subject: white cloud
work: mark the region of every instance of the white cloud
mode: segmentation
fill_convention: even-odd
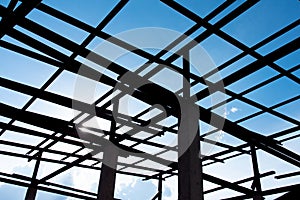
[[[73,187],[87,191],[98,192],[94,190],[97,188],[94,188],[95,184],[96,184],[97,186],[100,178],[100,171],[82,168],[76,168],[73,170],[71,170],[71,172],[73,180]]]
[[[116,178],[115,193],[116,194],[118,194],[123,191],[123,189],[130,186],[132,188],[134,187],[138,179],[137,177],[120,174],[117,174]]]
[[[177,176],[173,176],[171,177],[166,179],[163,183],[163,199],[166,200],[173,200],[178,199],[178,178]],[[170,190],[170,194],[167,195],[165,192],[167,188]]]
[[[231,107],[228,111],[227,108],[223,108],[225,109],[221,112],[224,112],[222,114],[224,115],[222,115],[226,120],[227,116],[228,116],[232,113],[237,113],[235,112],[240,111],[240,109],[236,107]]]
[[[5,173],[12,174],[14,173],[19,174],[26,176],[31,176],[34,166],[35,162],[27,162],[27,160],[22,158],[8,156],[4,155],[0,155],[0,159],[6,162],[1,162],[0,169],[0,171]],[[0,182],[0,187],[6,184],[5,182]]]
[[[230,110],[230,112],[234,113],[240,110],[236,107],[232,107]]]

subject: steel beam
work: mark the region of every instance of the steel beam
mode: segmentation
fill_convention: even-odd
[[[40,164],[42,153],[43,152],[39,152],[39,154],[38,154],[34,169],[31,181],[31,183],[28,188],[27,191],[25,198],[25,200],[35,200],[35,199],[37,192],[37,179],[36,179],[38,171]]]
[[[21,4],[15,11],[10,13],[9,11],[12,11],[16,3],[15,1],[11,1],[8,7],[8,12],[4,13],[7,15],[1,20],[0,25],[0,38],[2,38],[8,32],[17,24],[17,20],[15,20],[16,15],[17,16],[22,18],[26,18],[24,17],[42,1],[40,0],[33,0],[31,1],[27,1]]]
[[[109,143],[104,147],[103,158],[102,166],[98,188],[97,200],[103,200],[101,199],[109,200],[113,200],[114,196],[115,183],[116,177],[116,172],[118,159],[119,151],[117,147],[112,143]],[[115,120],[112,120],[111,122],[109,139],[112,141],[115,139],[116,124]],[[119,109],[119,101],[118,101],[113,104],[113,108],[117,113]]]
[[[300,187],[300,184],[294,184],[296,185],[291,185],[287,186],[279,187],[273,189],[265,190],[262,192],[262,195],[265,196],[276,194],[287,192],[294,191],[299,191]],[[251,195],[243,195],[239,196],[223,199],[224,200],[239,200],[244,199],[251,198]]]
[[[112,200],[114,196],[115,182],[116,176],[116,172],[118,155],[118,151],[115,146],[109,145],[105,147],[105,150],[103,154],[103,160],[99,183],[98,190],[97,200],[101,200],[103,199],[108,200]]]
[[[253,191],[255,188],[256,190],[256,192],[253,198],[255,200],[261,200],[263,199],[262,195],[262,191],[260,179],[260,175],[259,170],[255,146],[251,145],[250,147],[252,162],[253,170],[254,174],[254,178],[252,186]]]

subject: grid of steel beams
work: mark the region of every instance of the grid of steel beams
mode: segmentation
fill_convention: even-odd
[[[258,50],[299,27],[300,19],[295,20],[250,47],[224,31],[223,27],[230,23],[259,4],[259,1],[225,1],[213,9],[203,18],[176,1],[163,0],[159,1],[165,8],[173,11],[195,23],[184,34],[191,37],[200,44],[212,36],[216,36],[239,50],[237,54],[207,73],[200,76],[189,72],[189,63],[183,63],[183,68],[176,66],[173,62],[187,54],[194,48],[193,44],[185,44],[177,52],[166,57],[168,49],[178,46],[184,39],[179,37],[163,50],[154,55],[142,49],[136,48],[103,30],[121,11],[125,10],[129,0],[120,0],[101,21],[96,27],[90,25],[66,13],[61,12],[40,0],[11,0],[8,6],[0,5],[0,46],[7,51],[31,58],[55,68],[54,74],[44,80],[43,85],[37,87],[4,77],[0,78],[0,86],[29,96],[29,100],[20,109],[1,102],[1,115],[6,119],[0,122],[1,136],[8,132],[13,132],[40,139],[38,145],[0,139],[0,145],[7,147],[13,147],[19,151],[0,150],[1,155],[21,158],[26,162],[35,162],[32,177],[4,172],[0,172],[0,181],[6,183],[28,188],[25,199],[35,199],[38,190],[83,199],[109,199],[113,196],[116,173],[144,178],[145,180],[154,179],[158,180],[157,194],[152,199],[162,199],[162,188],[165,180],[172,176],[179,176],[179,199],[201,199],[209,194],[227,189],[238,192],[239,194],[225,199],[245,199],[249,198],[260,199],[269,195],[285,193],[280,199],[293,199],[299,190],[300,182],[286,186],[264,189],[262,180],[268,176],[279,180],[299,176],[300,158],[299,154],[284,146],[285,142],[296,141],[299,137],[299,119],[279,112],[277,108],[299,101],[300,96],[299,89],[297,94],[269,107],[244,96],[284,78],[299,86],[300,78],[294,73],[300,70],[299,63],[285,70],[277,61],[298,51],[300,44],[299,37],[291,40],[263,55]],[[217,128],[207,133],[201,133],[181,159],[170,162],[164,154],[168,152],[177,152],[177,146],[166,145],[154,140],[168,134],[177,137],[178,124],[180,116],[172,101],[164,100],[160,102],[165,108],[169,108],[168,115],[179,119],[171,126],[158,124],[162,120],[158,115],[150,119],[156,121],[155,127],[146,128],[150,136],[141,139],[135,135],[141,130],[130,129],[131,124],[125,117],[129,117],[138,125],[148,122],[141,117],[152,109],[145,109],[135,116],[119,116],[121,121],[116,122],[109,107],[112,103],[121,99],[126,93],[113,96],[112,88],[92,104],[80,102],[58,92],[46,90],[65,72],[77,74],[83,63],[78,57],[85,57],[92,52],[87,46],[96,38],[101,39],[113,38],[110,42],[124,49],[137,49],[133,53],[147,61],[139,70],[148,68],[152,63],[160,63],[191,80],[191,87],[201,84],[206,85],[203,89],[196,91],[195,95],[199,101],[206,98],[217,92],[224,92],[228,98],[208,107],[197,104],[200,114],[200,121],[209,124],[212,116],[224,120],[223,132],[242,141],[238,146],[220,141],[210,143],[223,150],[199,159],[193,148],[199,148],[199,143],[209,143],[209,135],[220,131],[217,124],[210,124]],[[52,182],[50,179],[74,167],[101,171],[98,193],[89,192]],[[218,164],[226,165],[229,160],[236,159],[242,156],[251,157],[253,171],[244,179],[231,182],[206,172],[206,167]],[[50,116],[46,113],[37,113],[28,110],[37,99],[72,109],[74,101],[82,108],[95,107],[96,113],[88,113],[88,109],[79,110],[78,115],[69,121]],[[50,29],[37,20],[33,20],[26,16],[35,11],[42,13],[88,34],[80,44]],[[268,114],[293,125],[288,128],[268,135],[249,130],[242,123],[264,114]],[[78,136],[74,122],[80,118],[84,122],[88,121],[93,117],[101,118],[111,122],[109,130],[100,137],[91,135],[85,139]],[[275,171],[260,171],[257,155],[258,151],[263,151],[292,166],[296,167],[299,171],[286,171],[286,174],[279,174]],[[258,110],[237,120],[230,120],[213,111],[217,108],[233,101],[239,101]],[[258,72],[267,66],[277,74],[268,78],[240,92],[232,90],[227,86],[238,83],[242,79]],[[166,99],[171,98],[171,92],[152,82],[153,87],[140,88],[133,96],[148,105],[153,105],[157,100],[157,90],[163,93]],[[128,155],[114,155],[105,144],[105,140],[110,140],[136,157],[135,162],[127,162]],[[39,167],[42,162],[60,164],[60,168],[41,178],[37,178]],[[125,66],[112,62],[107,69],[120,77],[129,71]],[[114,77],[104,74],[99,82],[113,88],[118,80]],[[100,147],[96,147],[99,152],[104,152],[101,160],[86,150],[93,147],[98,140],[102,141]],[[229,69],[230,73],[221,80],[210,81],[209,76]],[[236,63],[251,55],[252,61],[237,69],[230,68]],[[116,170],[102,164],[102,159],[111,159],[116,158]],[[76,150],[68,153],[54,146],[58,144],[75,146]],[[82,75],[89,79],[95,79],[96,70],[85,66],[89,72]],[[163,66],[149,69],[145,79],[159,73]],[[140,145],[149,146],[159,149],[155,154],[136,147]],[[203,190],[203,180],[219,185],[212,189]],[[160,164],[158,168],[142,165],[146,160]],[[108,60],[97,54],[97,64],[101,65]],[[39,127],[48,132],[31,129],[29,125]],[[218,86],[222,82],[225,91],[217,91]],[[139,73],[132,71],[131,76],[141,78]],[[70,52],[68,55],[55,47],[60,47]],[[195,176],[189,169],[199,169]],[[42,38],[52,43],[41,42],[38,38]],[[252,183],[251,187],[244,186],[244,183]],[[221,18],[216,18],[230,8]],[[98,131],[90,127],[86,127],[91,131]],[[139,158],[136,153],[144,153]],[[121,128],[128,132],[120,133]],[[174,94],[179,96],[182,90]],[[6,40],[7,36],[14,40]],[[186,182],[191,186],[183,186]],[[47,154],[55,155],[48,158]],[[205,29],[198,34],[199,29]],[[192,188],[197,188],[196,193]],[[16,122],[22,122],[21,126]]]

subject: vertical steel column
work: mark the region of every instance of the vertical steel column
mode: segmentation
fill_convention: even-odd
[[[101,171],[100,179],[99,183],[98,188],[97,200],[113,200],[114,198],[115,181],[116,177],[116,171],[118,156],[118,151],[117,147],[112,144],[107,144],[105,148],[104,147],[103,157],[103,161]],[[111,122],[110,135],[110,141],[112,141],[115,139],[114,136],[116,129],[116,123],[113,119]],[[116,105],[120,102],[114,102],[114,104],[113,109],[117,109],[118,112],[118,105]]]
[[[163,179],[162,178],[162,174],[160,174],[159,177],[158,182],[159,180],[158,185],[158,200],[162,200],[162,183]]]
[[[178,193],[179,200],[203,200],[203,190],[202,169],[202,165],[201,161],[199,157],[200,153],[200,143],[199,128],[196,134],[191,133],[190,127],[194,127],[191,124],[196,123],[198,124],[198,119],[192,119],[189,115],[193,111],[190,109],[195,109],[193,106],[189,105],[190,91],[190,73],[189,52],[186,52],[183,56],[183,74],[185,81],[183,79],[183,98],[185,99],[183,103],[184,109],[189,109],[182,113],[181,114],[180,119],[182,127],[183,126],[187,128],[182,132],[178,133],[178,151],[181,155],[178,160],[179,195]],[[186,149],[186,145],[189,147]],[[187,141],[190,140],[191,142]]]
[[[37,192],[37,181],[36,176],[37,178],[38,169],[39,167],[42,154],[40,151],[36,159],[36,163],[34,169],[32,177],[32,180],[30,185],[27,190],[25,198],[25,200],[34,200],[36,196]]]
[[[261,200],[263,199],[262,194],[261,184],[260,179],[260,175],[258,165],[256,151],[254,144],[250,146],[252,162],[254,175],[254,181],[253,179],[252,189],[254,190],[256,187],[256,192],[253,198],[253,200]]]

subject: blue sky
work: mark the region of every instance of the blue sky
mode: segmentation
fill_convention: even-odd
[[[247,46],[251,47],[284,27],[300,18],[300,3],[296,0],[263,0],[220,29]],[[291,98],[299,96],[300,85],[286,76],[278,77],[280,73],[267,65],[254,73],[224,88],[235,93],[242,93],[245,98],[266,107],[271,107],[277,112],[298,121],[300,120],[300,98],[283,106],[275,106]],[[167,29],[182,34],[196,23],[185,17],[158,0],[130,0],[124,8],[102,31],[121,38],[125,37],[123,33],[133,29],[149,27],[155,27]],[[41,87],[55,72],[58,68],[13,52],[0,47],[0,73],[2,78],[11,80],[37,88]],[[52,0],[44,0],[43,3],[68,14],[93,27],[97,26],[118,2],[117,0],[106,1],[102,0],[66,0],[62,1]],[[205,99],[200,100],[196,103],[203,107],[208,108],[227,99],[226,107],[216,107],[212,111],[234,122],[261,111],[261,108],[255,107],[222,93],[216,93]],[[115,197],[125,199],[150,199],[155,195],[157,183],[153,180],[147,181],[118,174]],[[89,34],[85,31],[61,21],[34,8],[26,17],[80,45]],[[204,168],[205,172],[230,181],[235,181],[252,175],[251,162],[249,155],[226,161],[226,165],[222,164],[210,165]],[[221,65],[243,51],[214,34],[199,44],[210,57],[212,65],[210,69]],[[294,127],[296,125],[277,117],[271,113],[261,113],[252,118],[239,123],[243,127],[266,136]],[[77,167],[52,180],[89,191],[96,192],[98,178],[100,174],[96,171],[88,172]],[[74,115],[74,110],[38,99],[26,110],[70,121]],[[72,98],[77,77],[69,72],[64,72],[45,90]],[[261,151],[258,151],[259,165],[262,172],[274,170],[279,174],[300,170]],[[9,173],[18,173],[30,176],[34,166],[32,162],[28,163],[25,159],[17,159],[0,155],[0,159],[8,162],[0,163],[0,170]],[[224,1],[220,0],[211,1],[207,0],[192,1],[186,0],[178,0],[177,2],[203,18]],[[0,87],[0,102],[20,109],[28,102],[31,96]],[[297,27],[255,51],[264,56],[285,44],[299,37],[300,26]],[[207,77],[207,81],[214,83],[255,61],[254,57],[248,55],[219,72]],[[181,86],[177,73],[161,72],[149,78],[172,91]],[[6,199],[23,199],[26,189],[6,184],[0,184],[0,195]],[[24,134],[7,131],[0,139],[35,145],[42,140],[37,137],[28,138]],[[300,51],[298,50],[274,62],[284,70],[289,70],[299,64]],[[177,198],[177,179],[173,177],[164,181],[163,197],[167,200]],[[146,60],[133,54],[128,54],[116,61],[121,64],[128,64],[127,69],[134,71]],[[16,25],[15,29],[21,31],[68,56],[72,55],[72,52]],[[274,184],[281,186],[300,182],[294,178],[281,181],[270,177],[263,180],[263,189],[270,189]],[[150,43],[154,40],[162,40],[161,47],[175,38],[173,34],[164,37],[155,31],[149,35],[138,38]],[[246,1],[238,0],[222,12],[208,22],[215,24],[227,14]],[[244,143],[224,132],[220,142],[232,145],[238,145]],[[65,197],[44,192],[38,192],[38,199],[57,200],[68,199]],[[283,143],[283,146],[299,154],[299,138]],[[38,51],[17,40],[6,35],[0,39],[9,42],[42,54]],[[223,190],[217,193],[206,195],[207,199],[216,199],[233,194],[239,194],[228,190]],[[94,98],[100,97],[111,88],[99,83],[94,89]],[[37,177],[41,177],[61,166],[56,165],[48,165],[44,163]],[[275,79],[268,84],[247,94],[243,92],[271,78]],[[170,132],[161,138],[152,141],[171,144],[170,140],[175,140]],[[23,126],[49,134],[52,132],[15,121],[14,125]],[[95,49],[103,40],[96,37],[86,48],[91,50]],[[0,148],[14,152],[26,153],[26,150],[0,145]],[[71,152],[77,149],[73,145],[63,146],[58,145],[52,148],[61,149]],[[196,93],[207,87],[199,84],[191,89]],[[145,106],[134,101],[135,109],[131,112],[136,112]],[[201,123],[202,133],[210,130],[209,125]],[[296,78],[300,79],[300,68],[291,72]],[[214,184],[204,181],[205,189],[214,188]],[[191,35],[192,39],[206,29],[202,28]],[[7,7],[9,0],[0,0],[0,5]],[[157,49],[144,49],[151,54],[157,53]],[[182,67],[180,58],[172,64]],[[10,119],[0,116],[0,121],[7,123]],[[105,73],[116,79],[115,74],[106,70]],[[202,67],[203,63],[196,61],[194,67]],[[118,49],[112,46],[107,46],[112,52]],[[223,150],[219,147],[214,149],[211,153]],[[82,101],[86,102],[91,99],[77,98]],[[85,60],[81,57],[77,56],[76,60]],[[287,135],[297,135],[299,131]],[[87,178],[86,173],[92,173],[88,176],[93,178]],[[54,155],[47,155],[49,158]]]

